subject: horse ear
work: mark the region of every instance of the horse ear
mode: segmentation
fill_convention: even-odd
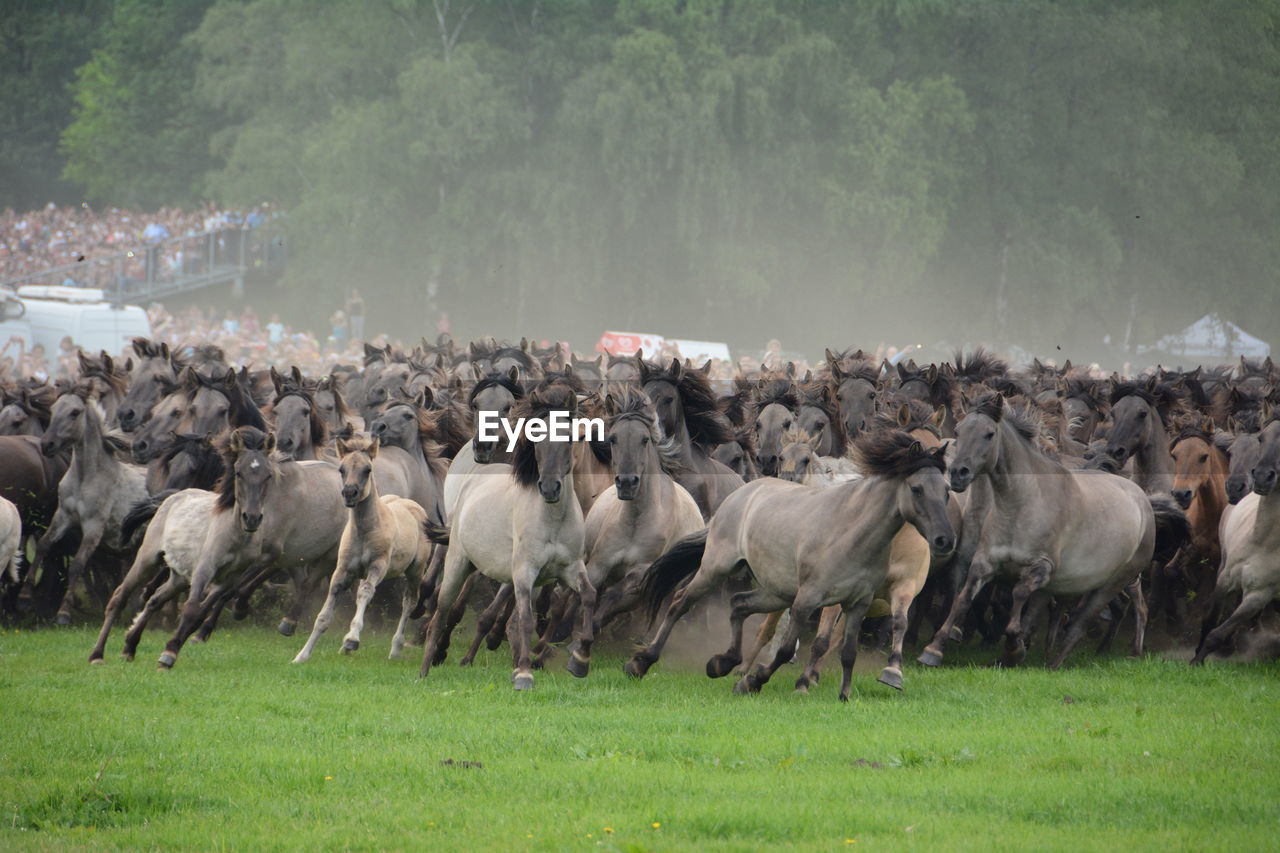
[[[345,431],[339,434],[335,440],[335,446],[340,458],[344,457],[350,453],[351,449],[349,441],[350,435],[349,431]]]
[[[672,374],[673,378],[678,381],[683,375],[683,367],[678,358],[673,358],[671,363],[669,372]]]
[[[786,366],[785,373],[788,378],[794,379],[796,375],[797,369],[795,363],[791,361],[789,361]]]
[[[106,351],[102,351],[100,357],[105,371],[109,376],[114,370],[114,361],[110,355]]]
[[[276,436],[273,431],[269,431],[266,436],[264,447],[265,452],[269,454],[274,452],[276,449]]]
[[[642,351],[638,350],[633,357],[636,363],[639,374],[640,383],[643,384],[647,383],[650,372],[648,367],[642,356]]]
[[[896,417],[896,421],[899,427],[905,428],[910,422],[911,418],[909,405],[907,403],[903,403],[899,408]]]
[[[244,447],[243,437],[238,429],[234,429],[230,434],[228,442],[228,446],[232,453],[237,453],[243,451]]]
[[[698,369],[701,373],[705,375],[709,375],[711,369],[712,363],[712,359],[707,359],[705,363]]]
[[[1072,369],[1072,364],[1070,359],[1068,359],[1062,364],[1061,372],[1064,374],[1068,372]]]
[[[1032,365],[1034,372],[1039,373],[1043,372],[1045,368],[1044,366],[1037,357],[1033,357],[1033,365]]]
[[[606,395],[604,402],[605,413],[611,418],[617,415],[618,409],[618,404],[612,393]]]
[[[291,367],[291,375],[295,383],[300,387],[303,385],[303,376],[300,369],[296,364]]]
[[[927,369],[925,375],[926,380],[929,385],[935,384],[938,378],[939,372],[937,365],[931,363]]]
[[[1261,406],[1261,410],[1260,425],[1264,425],[1272,420],[1273,414],[1272,406],[1268,400],[1264,399]]]
[[[269,369],[270,377],[277,396],[281,394],[283,390],[283,378],[273,364]]]
[[[1153,374],[1146,379],[1145,387],[1148,392],[1154,392],[1158,379],[1156,374]]]
[[[843,379],[844,374],[839,360],[834,358],[833,354],[827,349],[827,364],[834,380],[838,383]]]
[[[146,338],[138,337],[134,337],[131,341],[132,348],[139,358],[144,358],[148,342]]]
[[[910,377],[910,372],[904,363],[900,361],[896,366],[898,375],[901,381],[905,381]]]
[[[935,449],[932,455],[937,458],[945,460],[946,453],[951,443],[950,441],[945,441]]]
[[[381,444],[381,438],[375,438],[365,443],[364,451],[371,461],[376,458]]]
[[[913,440],[908,448],[908,453],[912,455],[922,455],[924,452],[922,445],[918,440]]]
[[[807,370],[801,382],[803,384],[809,384],[812,380],[813,373],[811,369]]]
[[[128,357],[125,364],[124,369],[125,372],[128,373],[132,372],[134,364],[132,357]]]
[[[607,362],[607,358],[606,354],[602,353],[596,358],[595,363],[597,371],[603,377]]]
[[[419,408],[424,409],[430,408],[434,401],[435,397],[434,393],[430,386],[423,386],[417,399],[416,404]]]
[[[963,418],[967,414],[968,408],[968,401],[964,393],[957,393],[953,405],[956,414],[959,418]]]
[[[479,351],[476,343],[473,341],[468,343],[468,356],[470,361],[477,361],[479,356]]]
[[[507,375],[507,379],[514,384],[518,383],[520,376],[518,367],[513,365],[513,366],[509,368]]]
[[[530,345],[527,337],[522,337],[520,343],[520,349],[524,352],[528,354]]]
[[[1212,435],[1216,432],[1216,428],[1214,420],[1210,415],[1203,420],[1202,428],[1207,434]]]
[[[1228,432],[1235,434],[1239,431],[1239,424],[1233,415],[1228,415],[1226,419],[1225,428]]]
[[[168,359],[171,355],[169,346],[167,342],[162,342],[160,345],[160,353],[162,358]]]
[[[947,411],[945,406],[939,406],[935,411],[930,421],[931,425],[940,430],[945,420]]]
[[[996,394],[992,403],[995,409],[995,419],[998,423],[1002,419],[1005,407],[1005,399],[1002,395]]]

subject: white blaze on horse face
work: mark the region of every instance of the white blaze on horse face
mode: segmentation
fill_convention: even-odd
[[[252,470],[257,470],[260,466],[260,462],[255,459],[250,461],[249,468]]]

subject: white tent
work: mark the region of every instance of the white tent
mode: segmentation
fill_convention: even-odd
[[[1270,354],[1270,347],[1268,343],[1244,331],[1238,326],[1215,313],[1210,313],[1180,331],[1167,335],[1150,347],[1141,348],[1143,352],[1157,351],[1181,357],[1231,359],[1241,356],[1252,358],[1264,358]]]

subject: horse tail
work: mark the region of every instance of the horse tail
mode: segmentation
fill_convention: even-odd
[[[121,541],[126,543],[132,541],[134,534],[140,530],[144,532],[150,522],[166,499],[180,491],[176,489],[169,489],[153,495],[134,504],[123,518],[121,526]]]
[[[1169,495],[1150,495],[1149,500],[1154,514],[1156,532],[1153,559],[1162,566],[1168,563],[1182,546],[1191,540],[1191,529],[1185,513]]]
[[[447,546],[449,542],[450,528],[446,525],[437,523],[430,519],[423,522],[423,529],[429,540],[435,544]]]
[[[645,605],[650,623],[654,620],[662,603],[679,582],[696,572],[700,565],[707,543],[707,527],[681,539],[648,567],[641,585],[640,596]]]

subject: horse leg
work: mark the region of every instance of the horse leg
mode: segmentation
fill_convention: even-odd
[[[507,634],[507,626],[514,611],[514,598],[509,589],[506,603],[485,638],[485,646],[490,651],[496,651],[501,645]]]
[[[67,586],[56,616],[56,624],[67,625],[71,622],[71,612],[75,597],[75,592],[84,574],[87,564],[100,543],[106,528],[102,523],[95,522],[83,526],[80,544],[67,570]]]
[[[426,677],[435,661],[437,648],[446,629],[450,611],[463,586],[474,571],[474,567],[464,555],[461,548],[456,548],[446,555],[437,592],[437,605],[430,620],[424,645],[424,652],[419,677]]]
[[[755,666],[751,672],[741,678],[734,686],[734,692],[740,694],[759,692],[777,670],[792,658],[797,641],[819,606],[819,593],[811,588],[801,587],[791,605],[791,620],[785,631],[781,642],[772,660],[767,664]]]
[[[275,574],[278,569],[273,565],[269,565],[259,570],[251,570],[245,573],[239,586],[236,596],[236,603],[233,609],[233,616],[237,621],[245,619],[250,611],[249,604],[253,594],[258,588]]]
[[[842,680],[839,696],[840,701],[847,702],[851,691],[852,675],[857,656],[859,636],[863,619],[873,600],[873,596],[869,595],[862,600],[844,608],[845,624],[841,655],[842,673]]]
[[[1039,558],[1023,569],[1020,579],[1013,589],[1012,605],[1005,631],[1005,650],[1000,662],[1000,666],[1015,667],[1021,664],[1026,654],[1026,632],[1023,627],[1023,611],[1029,598],[1041,589],[1048,581],[1052,573],[1053,565],[1047,558]]]
[[[902,675],[903,651],[909,624],[909,616],[912,603],[916,599],[917,591],[914,584],[901,584],[902,588],[891,588],[890,593],[892,636],[890,652],[887,663],[877,680],[897,690],[902,690]]]
[[[1196,666],[1202,664],[1207,655],[1215,651],[1236,629],[1254,618],[1274,599],[1271,591],[1253,590],[1244,595],[1238,607],[1224,621],[1205,636],[1191,663]]]
[[[314,621],[312,630],[305,644],[292,661],[294,663],[304,663],[308,661],[320,636],[325,632],[331,623],[337,604],[338,597],[348,589],[355,577],[355,573],[345,560],[340,560],[331,578],[325,600]]]
[[[35,556],[30,563],[18,594],[19,604],[27,607],[34,601],[36,576],[45,566],[49,552],[70,530],[72,523],[70,515],[59,508],[55,513],[47,530],[37,541]]]
[[[524,566],[513,570],[512,584],[515,603],[513,618],[508,628],[508,638],[513,650],[513,674],[512,679],[514,688],[521,691],[532,689],[534,682],[530,650],[531,644],[530,640],[535,628],[535,622],[533,594],[533,583],[538,573],[535,567]]]
[[[216,582],[216,565],[202,562],[193,573],[190,590],[186,601],[180,611],[178,627],[167,643],[158,661],[158,668],[169,669],[175,664],[182,646],[207,614],[221,588]]]
[[[144,603],[142,608],[135,617],[126,633],[121,654],[126,661],[133,661],[142,634],[151,616],[178,594],[185,585],[177,575],[170,573],[170,577]]]
[[[636,651],[624,667],[624,673],[637,678],[643,677],[651,666],[657,661],[675,625],[693,605],[716,589],[735,568],[736,561],[709,559],[704,551],[701,565],[691,580],[682,587],[677,588],[666,609],[659,627],[648,645]]]
[[[347,654],[358,650],[360,643],[360,637],[363,627],[366,609],[388,569],[388,562],[384,559],[371,564],[365,577],[358,586],[356,596],[356,609],[347,634],[344,638],[342,653]]]
[[[147,547],[144,541],[143,550],[139,552],[125,577],[113,592],[105,609],[103,622],[98,639],[89,657],[89,663],[103,663],[105,647],[111,628],[133,592],[152,571],[161,564],[161,555],[159,549]],[[156,591],[152,589],[146,592],[144,603]]]
[[[428,614],[429,604],[437,585],[447,552],[447,546],[437,544],[433,544],[428,565],[419,582],[417,592],[417,599],[413,609],[410,614],[411,618],[416,619]]]
[[[1149,611],[1142,588],[1141,578],[1137,577],[1130,585],[1127,590],[1133,602],[1135,617],[1135,630],[1132,647],[1131,658],[1141,658],[1143,654],[1146,628],[1148,623]]]
[[[810,650],[810,659],[796,685],[796,691],[807,694],[809,687],[819,683],[821,664],[829,650],[842,612],[839,604],[823,607],[820,613],[818,626]]]
[[[581,679],[589,674],[591,647],[594,639],[594,613],[597,597],[595,589],[591,582],[584,563],[579,560],[570,571],[570,581],[574,584],[576,595],[580,602],[574,646],[566,666],[571,675]]]
[[[731,640],[728,649],[723,653],[714,656],[707,661],[706,668],[707,677],[720,678],[735,670],[743,662],[742,651],[743,634],[746,619],[752,615],[763,612],[771,614],[765,620],[783,612],[776,608],[785,607],[787,602],[761,588],[757,588],[733,594],[730,599],[730,620]]]
[[[416,572],[413,576],[408,573],[400,580],[401,586],[402,608],[396,631],[393,637],[388,660],[400,659],[405,642],[405,636],[410,614],[416,602]]]
[[[735,671],[744,674],[748,671],[762,651],[766,648],[775,635],[780,622],[786,611],[785,608],[768,613],[758,628],[749,654],[744,656],[735,667]]]
[[[481,643],[494,628],[499,616],[507,607],[512,600],[512,587],[508,584],[503,584],[499,588],[491,602],[479,616],[473,641],[466,654],[459,663],[460,666],[470,666],[473,662]]]
[[[963,622],[976,595],[994,574],[994,568],[988,559],[975,557],[970,566],[964,584],[954,601],[946,619],[939,628],[932,641],[918,658],[918,662],[927,666],[937,666],[941,664],[944,654],[947,640],[960,638],[955,632],[958,624]]]
[[[447,619],[444,631],[437,647],[435,663],[442,663],[446,658],[452,634],[465,614],[466,604],[478,575],[472,574],[465,581],[453,604],[447,611]]]
[[[1118,584],[1112,584],[1098,589],[1087,595],[1070,621],[1062,646],[1052,658],[1048,668],[1057,670],[1084,636],[1090,624],[1102,609],[1126,587],[1129,582]]]
[[[553,653],[552,647],[553,637],[560,622],[565,618],[565,614],[571,612],[574,596],[572,589],[555,589],[545,620],[539,621],[540,635],[537,642],[532,649],[534,669],[541,669]]]

